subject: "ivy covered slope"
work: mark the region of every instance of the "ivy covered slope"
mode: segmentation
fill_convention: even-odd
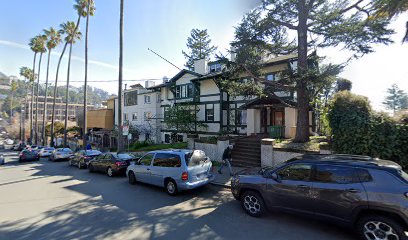
[[[382,159],[392,160],[398,162],[404,169],[408,169],[408,124],[404,121],[398,121],[390,117],[385,113],[379,113],[372,110],[367,98],[359,95],[353,94],[347,91],[343,91],[336,94],[331,102],[330,109],[328,116],[330,126],[332,131],[333,141],[333,148],[338,153],[357,154],[368,155],[374,157],[378,157]]]

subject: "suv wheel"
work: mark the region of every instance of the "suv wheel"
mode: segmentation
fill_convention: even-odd
[[[247,191],[242,194],[241,199],[241,204],[246,213],[254,217],[259,217],[263,214],[265,210],[265,206],[262,198],[257,192],[251,191]]]
[[[129,171],[128,176],[128,180],[130,184],[135,185],[136,183],[136,178],[133,172],[134,171]]]
[[[172,196],[176,195],[178,192],[177,185],[174,180],[168,180],[165,185],[167,193]]]
[[[357,226],[357,230],[359,235],[361,239],[372,240],[376,239],[397,240],[406,240],[408,239],[401,225],[394,220],[390,218],[377,215],[371,215],[363,217],[358,221]]]
[[[89,172],[92,172],[90,173],[94,172],[94,168],[92,164],[89,164],[88,167]]]

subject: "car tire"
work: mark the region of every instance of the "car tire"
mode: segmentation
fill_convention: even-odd
[[[131,185],[135,185],[137,181],[136,180],[135,173],[134,175],[133,171],[129,171],[128,174],[128,180]]]
[[[247,191],[242,194],[241,199],[241,205],[247,214],[253,217],[259,217],[263,215],[265,211],[265,205],[263,199],[260,194],[254,191]]]
[[[363,217],[358,220],[356,227],[357,233],[361,239],[365,240],[378,239],[394,239],[407,240],[408,238],[405,234],[405,231],[401,224],[400,224],[392,218],[386,217],[379,215],[369,215]],[[393,238],[388,238],[390,236]]]
[[[82,162],[78,161],[78,166],[77,164],[78,169],[82,169],[81,163]]]
[[[106,172],[108,176],[109,177],[113,177],[114,174],[112,168],[110,167],[108,167],[106,171]]]
[[[92,164],[89,164],[88,167],[89,172],[92,173],[94,172],[94,168]]]
[[[165,183],[166,192],[171,196],[173,196],[177,195],[178,191],[177,185],[175,181],[171,179],[169,181],[168,179]]]

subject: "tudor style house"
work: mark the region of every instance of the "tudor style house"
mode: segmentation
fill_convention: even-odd
[[[172,106],[186,104],[193,105],[197,116],[196,121],[204,123],[207,127],[198,129],[195,133],[201,136],[212,136],[226,133],[240,135],[254,135],[267,136],[272,129],[279,129],[280,135],[285,138],[293,138],[295,134],[296,130],[297,113],[296,108],[296,94],[292,92],[279,91],[275,92],[276,97],[270,96],[263,98],[253,97],[249,98],[239,97],[234,98],[220,88],[218,80],[222,73],[222,65],[216,62],[212,63],[208,63],[204,60],[199,60],[195,62],[194,71],[182,70],[172,78],[162,84],[150,87],[146,86],[146,90],[152,90],[148,94],[156,93],[157,105],[154,117],[161,120],[156,122],[157,126],[161,126],[160,133],[161,142],[169,142],[171,134],[175,130],[167,128],[163,120],[167,109]],[[289,68],[295,69],[297,66],[297,55],[286,55],[267,60],[263,66],[263,70],[266,74],[265,79],[269,81],[279,81],[279,72]],[[179,138],[185,140],[187,133],[183,133]],[[242,76],[241,80],[245,81],[246,76]]]

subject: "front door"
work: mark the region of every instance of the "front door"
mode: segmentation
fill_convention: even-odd
[[[317,215],[321,215],[339,219],[347,219],[351,217],[354,208],[358,205],[367,205],[367,198],[364,187],[363,187],[355,173],[355,169],[351,167],[327,165],[317,165],[316,168],[312,193],[315,204],[315,208],[314,210]]]
[[[273,125],[276,126],[282,126],[284,125],[283,120],[284,122],[284,112],[282,111],[274,111],[273,120]]]
[[[313,205],[311,196],[311,192],[313,185],[311,181],[312,169],[312,164],[292,164],[276,171],[279,180],[267,179],[267,191],[269,203],[272,207],[276,207],[293,211],[306,212],[313,213]]]

